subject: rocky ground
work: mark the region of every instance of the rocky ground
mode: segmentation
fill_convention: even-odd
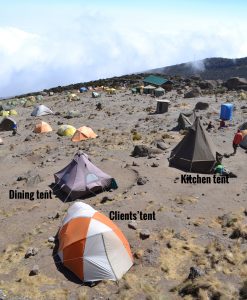
[[[228,154],[232,152],[232,138],[238,126],[246,120],[247,101],[240,98],[238,91],[223,92],[216,97],[210,90],[197,93],[191,98],[183,98],[197,84],[186,86],[187,82],[179,88],[166,94],[164,98],[171,100],[168,113],[158,115],[153,113],[156,107],[156,99],[149,95],[132,95],[129,89],[118,90],[116,95],[108,95],[103,92],[101,98],[93,99],[90,92],[80,94],[75,90],[79,97],[78,101],[67,102],[67,92],[56,93],[52,96],[45,95],[41,102],[58,114],[39,117],[30,117],[33,107],[16,106],[19,135],[12,136],[11,132],[0,132],[4,143],[0,148],[0,161],[1,165],[0,180],[1,189],[0,202],[0,299],[181,299],[247,299],[247,242],[247,222],[246,193],[247,189],[246,168],[246,154],[244,149],[239,149],[236,155],[224,159],[224,165],[239,177],[230,179],[230,184],[181,184],[180,175],[185,173],[177,169],[169,167],[168,159],[171,150],[183,137],[183,133],[175,130],[179,113],[193,109],[198,101],[207,102],[209,107],[198,112],[205,126],[210,119],[216,127],[210,135],[220,152]],[[105,281],[91,287],[80,282],[71,274],[54,262],[54,237],[58,231],[62,219],[71,203],[64,203],[56,196],[52,194],[52,199],[10,199],[8,190],[29,191],[49,191],[54,179],[53,174],[69,163],[78,149],[84,150],[98,167],[115,178],[119,186],[117,190],[101,193],[84,201],[108,216],[110,211],[125,213],[140,211],[150,213],[155,212],[155,220],[139,220],[135,222],[120,220],[115,221],[129,241],[134,257],[134,265],[118,283]],[[70,124],[77,128],[85,125],[90,127],[99,135],[97,139],[74,143],[67,137],[60,137],[56,134],[59,124]],[[228,128],[218,131],[220,104],[226,101],[233,102],[235,106],[234,119]],[[35,124],[40,120],[48,122],[53,127],[53,132],[46,134],[36,134],[32,132]],[[135,145],[144,145],[152,149],[147,157],[131,157]],[[70,110],[79,110],[79,117],[65,118]],[[103,109],[99,111],[95,109],[99,101]]]

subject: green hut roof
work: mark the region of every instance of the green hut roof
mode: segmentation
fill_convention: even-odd
[[[148,77],[144,78],[143,82],[150,84],[153,84],[157,86],[160,86],[167,82],[168,82],[168,80],[162,77],[157,76],[153,75],[149,75]]]

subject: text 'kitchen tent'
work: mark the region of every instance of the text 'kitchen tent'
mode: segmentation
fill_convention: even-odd
[[[129,244],[127,240],[121,231],[109,218],[95,210],[87,204],[81,202],[77,202],[68,209],[68,212],[64,219],[60,230],[58,234],[59,244],[58,254],[63,264],[79,278],[85,282],[104,280],[112,280],[117,281],[129,270],[133,263],[133,260]]]
[[[89,160],[88,156],[81,151],[78,151],[71,162],[64,168],[60,171],[54,174],[56,185],[60,187],[71,199],[75,199],[86,196],[89,194],[94,194],[97,192],[103,191],[108,188],[117,188],[117,184],[113,178],[99,169]]]
[[[208,134],[204,129],[201,123],[199,118],[197,117],[193,125],[189,128],[189,132],[187,134],[178,144],[172,151],[169,160],[170,166],[178,168],[188,172],[207,173],[212,173],[217,159],[216,157],[218,153],[216,151],[215,147]]]

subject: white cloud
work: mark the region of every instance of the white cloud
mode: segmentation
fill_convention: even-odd
[[[61,20],[53,21],[53,27],[49,29],[49,22],[44,24],[45,30],[35,33],[13,27],[0,27],[0,96],[6,96],[44,89],[54,86],[102,78],[150,69],[152,68],[201,59],[214,56],[233,57],[247,56],[247,38],[242,34],[243,28],[220,26],[216,29],[216,25],[196,27],[183,26],[179,24],[161,27],[160,22],[152,25],[150,21],[148,26],[136,25],[129,21],[115,17],[108,18],[96,11],[86,12],[74,15],[69,15]]]

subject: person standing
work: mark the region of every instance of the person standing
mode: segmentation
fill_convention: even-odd
[[[17,125],[15,124],[13,124],[12,129],[12,134],[14,137],[17,133]]]
[[[238,129],[238,130],[234,137],[232,145],[233,147],[233,155],[235,155],[238,147],[241,142],[242,142],[243,138],[241,131]]]

